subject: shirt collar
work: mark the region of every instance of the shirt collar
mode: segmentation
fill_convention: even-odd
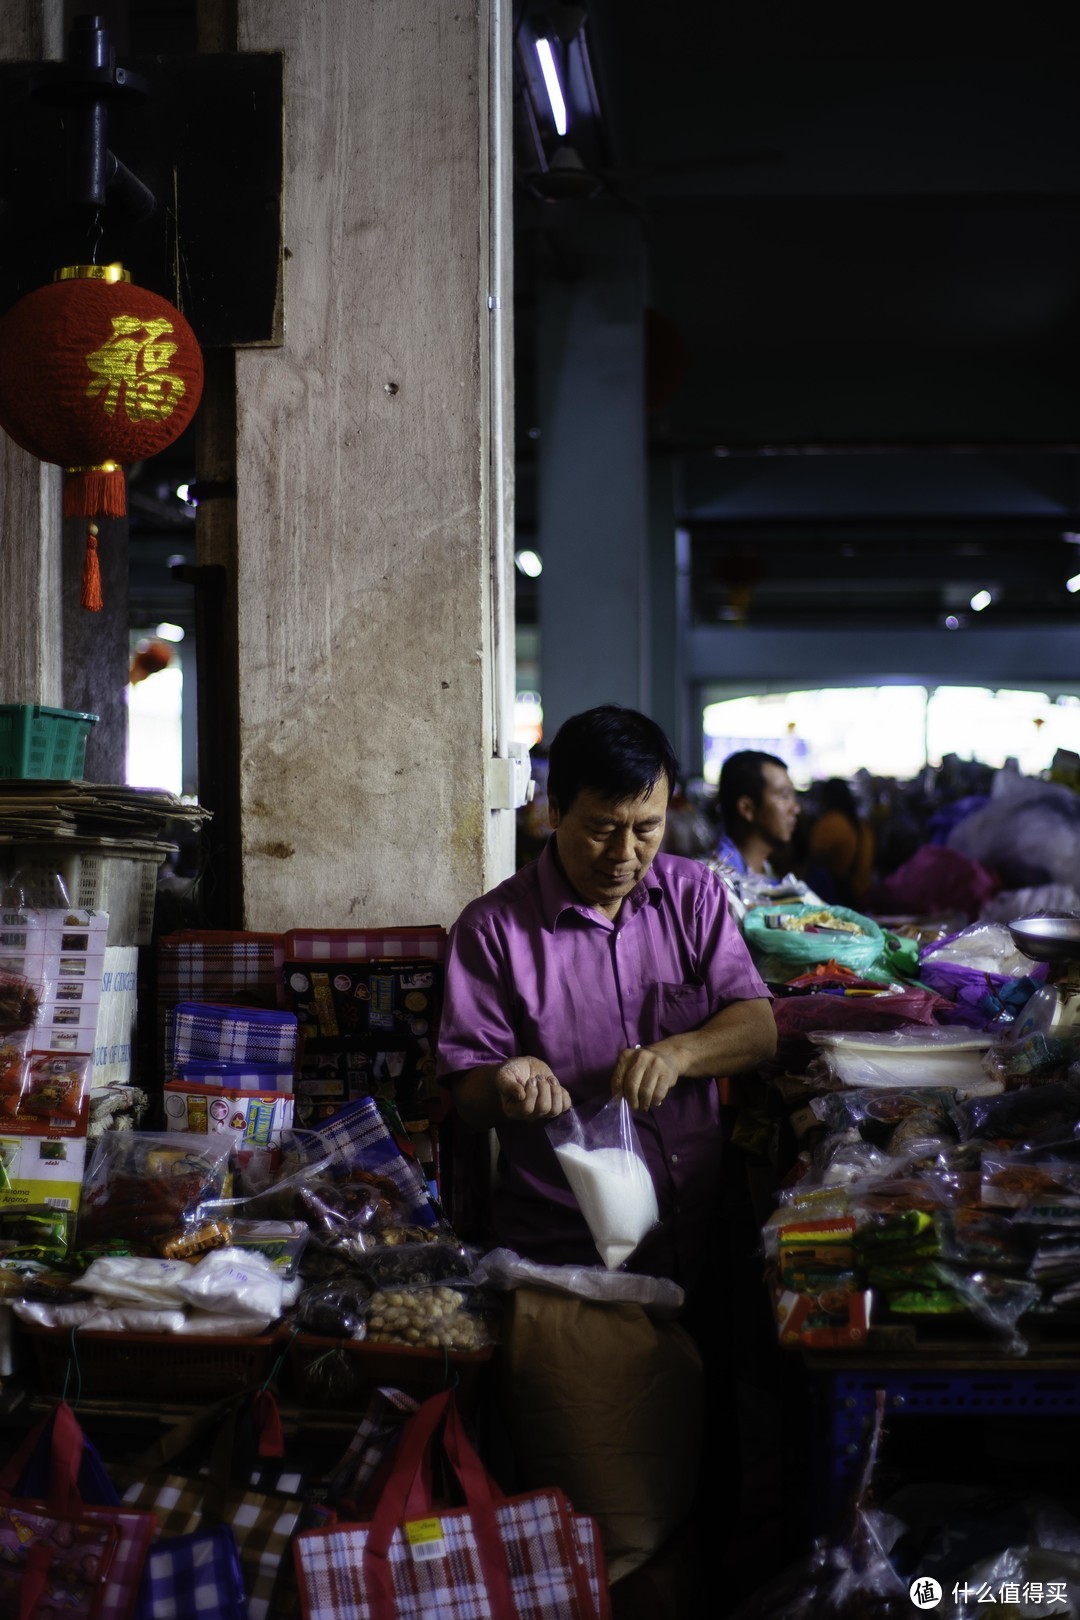
[[[567,911],[576,912],[586,920],[614,926],[612,921],[582,901],[566,880],[555,858],[555,840],[553,834],[548,840],[537,862],[543,924],[549,931],[554,932],[560,917]],[[659,909],[666,892],[662,877],[657,871],[655,859],[646,875],[625,898],[618,920],[624,922],[647,904]]]

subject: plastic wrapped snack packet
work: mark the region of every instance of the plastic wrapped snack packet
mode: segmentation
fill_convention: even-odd
[[[575,1108],[555,1119],[546,1128],[560,1166],[574,1194],[605,1266],[612,1270],[624,1264],[659,1218],[657,1196],[648,1167],[637,1141],[626,1098],[613,1098],[592,1115],[584,1116]]]

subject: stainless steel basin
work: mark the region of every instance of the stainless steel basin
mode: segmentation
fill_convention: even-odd
[[[1017,918],[1008,923],[1009,932],[1016,946],[1032,959],[1043,962],[1057,962],[1080,956],[1080,913],[1040,913]]]

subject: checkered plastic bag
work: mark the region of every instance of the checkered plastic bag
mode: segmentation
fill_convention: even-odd
[[[153,1514],[122,1506],[94,1448],[87,1443],[73,1411],[62,1401],[25,1438],[0,1471],[0,1512],[12,1514],[25,1526],[28,1513],[38,1513],[69,1524],[74,1521],[103,1536],[109,1545],[103,1580],[95,1590],[92,1612],[96,1620],[128,1620],[132,1616],[147,1551],[155,1529]],[[37,1566],[27,1571],[26,1580],[36,1579],[46,1568],[45,1554],[38,1554]],[[0,1614],[6,1611],[0,1591]],[[38,1491],[45,1500],[31,1500]]]
[[[192,1060],[203,1059],[241,1064],[254,1063],[291,1067],[295,1060],[298,1026],[295,1014],[285,1011],[216,1005],[197,1002],[180,1002],[172,1011],[172,1070]]]
[[[375,1099],[366,1096],[347,1104],[318,1126],[318,1135],[335,1155],[326,1172],[333,1178],[337,1165],[346,1168],[354,1164],[389,1177],[402,1195],[411,1224],[434,1227],[445,1223],[432,1200],[422,1173],[416,1162],[402,1153],[383,1119]]]
[[[216,1524],[229,1524],[235,1536],[248,1602],[248,1620],[271,1620],[275,1613],[276,1594],[281,1568],[296,1530],[319,1519],[318,1511],[299,1499],[229,1484],[238,1406],[242,1395],[203,1409],[165,1435],[128,1470],[129,1480],[123,1495],[124,1504],[152,1509],[157,1516],[159,1535],[164,1538],[187,1535]],[[171,1472],[166,1466],[209,1432],[215,1435],[207,1474]]]
[[[609,1610],[602,1558],[594,1527],[573,1513],[561,1492],[553,1488],[505,1498],[468,1442],[451,1391],[430,1398],[406,1427],[372,1521],[300,1534],[293,1545],[304,1620],[607,1620]],[[466,1499],[464,1508],[437,1508],[430,1495],[431,1461],[439,1443]]]
[[[217,1525],[159,1542],[152,1548],[145,1567],[136,1620],[242,1620],[248,1620],[248,1606],[235,1536],[228,1525]]]

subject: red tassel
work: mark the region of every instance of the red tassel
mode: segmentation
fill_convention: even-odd
[[[103,608],[103,601],[97,539],[98,531],[96,524],[88,524],[82,580],[81,606],[91,612],[100,612]]]
[[[126,486],[122,467],[113,463],[106,463],[99,466],[65,469],[63,489],[63,517],[91,517],[98,514],[110,517],[122,517],[126,515]]]

